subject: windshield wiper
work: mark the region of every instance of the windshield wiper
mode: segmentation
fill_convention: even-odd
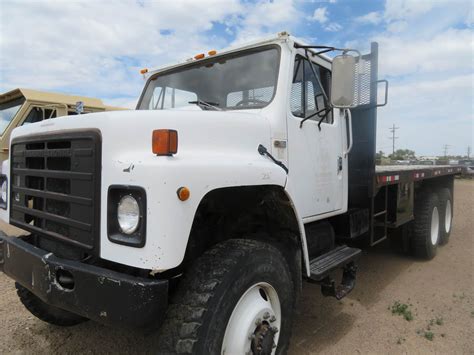
[[[263,156],[264,155],[265,155],[271,159],[274,163],[282,168],[287,174],[289,173],[289,169],[280,161],[274,158],[268,151],[266,147],[261,144],[259,144],[258,149],[257,149],[259,154]]]
[[[221,111],[222,109],[216,106],[220,105],[218,103],[208,102],[199,99],[195,101],[190,101],[187,103],[191,104],[195,104],[203,108],[211,109]]]

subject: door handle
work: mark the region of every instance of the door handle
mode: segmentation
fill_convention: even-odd
[[[337,168],[338,166],[337,170],[338,174],[341,170],[342,172],[343,166],[343,161],[341,156],[338,156],[337,163]]]

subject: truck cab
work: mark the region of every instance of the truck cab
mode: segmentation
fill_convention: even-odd
[[[99,112],[113,110],[120,110],[121,108],[104,105],[100,99],[47,92],[22,88],[18,88],[0,95],[0,163],[8,158],[8,152],[11,133],[15,128],[53,118],[71,115],[77,115],[76,106],[77,102],[82,102],[84,107],[82,113],[86,113]]]
[[[372,243],[382,215],[384,223],[376,242],[386,238],[388,226],[412,222],[419,214],[421,227],[414,232],[418,254],[432,257],[442,228],[443,211],[437,195],[427,194],[420,206],[413,207],[414,191],[422,186],[421,174],[416,184],[410,169],[399,179],[375,174],[375,133],[377,102],[377,44],[372,45],[370,54],[349,56],[350,49],[306,45],[284,32],[272,37],[224,51],[201,53],[179,64],[155,70],[143,70],[146,83],[135,111],[90,113],[74,120],[64,118],[22,126],[11,133],[10,161],[3,174],[1,214],[10,223],[32,233],[20,239],[0,235],[0,249],[3,271],[17,281],[19,299],[39,318],[53,324],[72,325],[90,319],[107,324],[140,327],[159,326],[159,352],[170,353],[274,354],[284,352],[288,347],[294,311],[303,280],[319,284],[324,295],[341,299],[354,288],[360,248],[346,246],[347,240],[368,236]],[[423,176],[440,178],[456,172],[441,169],[438,173],[423,172]],[[344,52],[333,60],[323,54],[334,49]],[[449,198],[449,180],[442,180],[444,199]],[[342,282],[334,282],[333,272],[342,268]]]

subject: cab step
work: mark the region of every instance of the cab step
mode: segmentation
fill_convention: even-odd
[[[336,248],[327,253],[320,256],[310,261],[310,280],[317,283],[321,284],[321,290],[324,296],[329,296],[334,297],[339,300],[351,292],[355,285],[355,281],[357,268],[355,262],[361,254],[361,250],[356,248],[349,247],[344,245]],[[343,268],[343,275],[340,285],[336,285],[335,281],[330,276],[331,273],[338,268]]]
[[[360,256],[361,250],[356,248],[349,247],[344,245],[336,248],[327,253],[320,256],[310,261],[310,268],[311,274],[310,278],[315,281],[320,281],[327,277],[331,272],[338,268],[343,266],[356,259]]]

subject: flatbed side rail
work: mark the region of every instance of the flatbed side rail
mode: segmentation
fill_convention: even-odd
[[[463,168],[458,166],[437,166],[418,168],[419,167],[405,168],[394,166],[388,166],[386,167],[377,167],[375,178],[375,185],[377,189],[383,186],[418,181],[442,176],[462,174]]]

